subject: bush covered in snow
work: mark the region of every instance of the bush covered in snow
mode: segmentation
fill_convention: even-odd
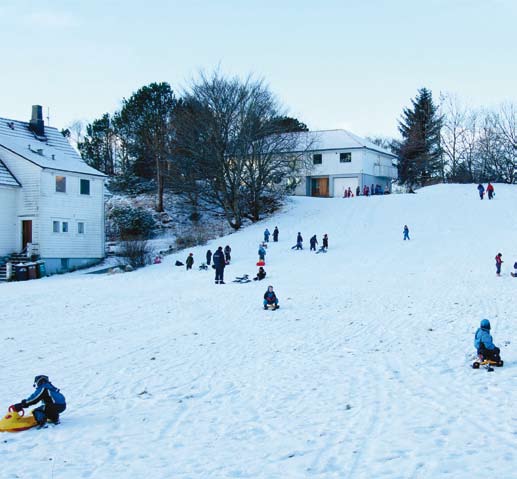
[[[141,238],[151,238],[155,225],[155,221],[151,213],[146,209],[134,206],[127,201],[108,204],[107,218],[109,222],[110,233],[122,239]]]

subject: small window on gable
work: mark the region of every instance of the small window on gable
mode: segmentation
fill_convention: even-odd
[[[90,195],[90,180],[81,179],[80,182],[80,194],[83,195]]]
[[[85,230],[84,226],[84,222],[78,222],[77,225],[77,230],[78,234],[84,234]]]
[[[62,176],[57,176],[55,177],[56,183],[56,192],[61,192],[65,193],[66,191],[66,177]]]
[[[313,154],[313,164],[315,165],[322,164],[322,154]]]
[[[60,222],[58,221],[53,221],[53,232],[55,233],[59,233],[60,231]]]
[[[62,222],[62,231],[63,233],[67,233],[68,231],[68,222],[64,222],[66,221]]]
[[[345,153],[340,153],[340,162],[342,163],[346,163],[351,162],[351,153],[349,152]]]

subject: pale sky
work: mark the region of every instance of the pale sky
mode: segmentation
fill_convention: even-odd
[[[244,0],[138,1],[83,0],[0,0],[0,117],[29,121],[32,104],[41,104],[50,110],[50,125],[62,128],[77,120],[90,121],[119,108],[121,100],[142,86],[152,82],[167,81],[179,93],[200,70],[211,71],[219,65],[223,72],[245,76],[252,73],[266,81],[288,111],[313,129],[346,128],[359,135],[395,136],[402,109],[423,85],[431,89],[437,102],[440,92],[454,93],[471,105],[493,107],[504,101],[517,102],[517,1],[509,0],[356,0],[275,0],[248,1]]]

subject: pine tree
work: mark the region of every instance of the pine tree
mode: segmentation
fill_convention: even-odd
[[[396,145],[397,153],[399,157],[399,180],[401,184],[405,184],[410,187],[417,185],[423,186],[432,180],[443,176],[442,149],[440,143],[440,135],[442,124],[442,118],[438,113],[438,109],[433,103],[431,91],[423,87],[412,101],[412,108],[405,108],[399,126],[399,130],[403,140]]]

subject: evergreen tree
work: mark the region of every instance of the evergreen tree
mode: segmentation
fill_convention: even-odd
[[[101,118],[94,121],[86,126],[86,134],[83,141],[78,142],[77,146],[85,162],[94,168],[110,176],[114,175],[115,171],[116,155],[117,139],[115,131],[112,124],[112,120],[109,113],[105,113]]]
[[[440,143],[440,133],[442,125],[442,118],[438,113],[438,109],[433,103],[431,90],[423,88],[418,91],[417,97],[412,100],[412,108],[405,108],[399,126],[399,130],[403,140],[396,145],[396,150],[399,157],[399,180],[401,184],[405,184],[410,187],[417,185],[423,186],[433,179],[443,177],[442,149]]]

